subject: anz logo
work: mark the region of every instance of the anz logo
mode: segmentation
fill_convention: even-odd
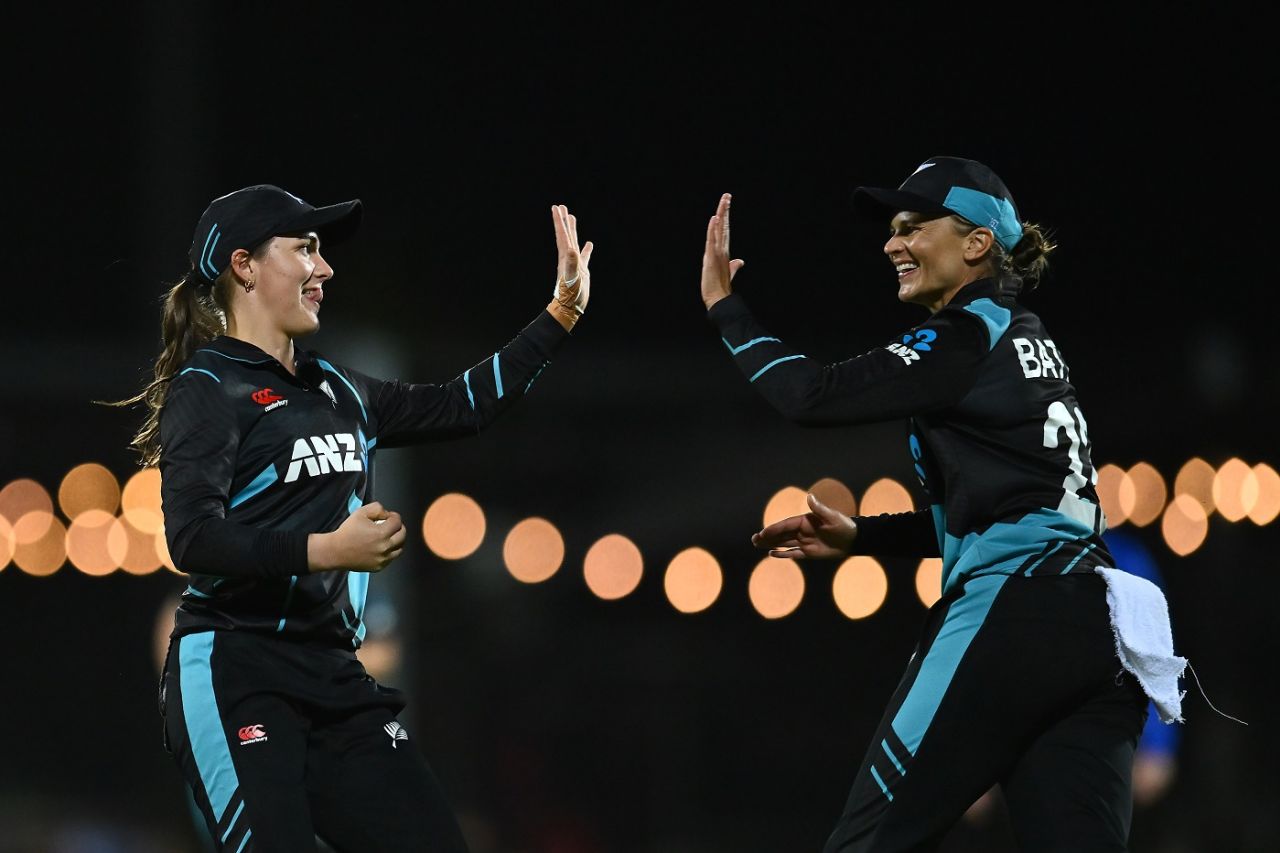
[[[930,329],[921,329],[916,331],[915,335],[907,334],[902,335],[901,342],[891,343],[885,348],[899,357],[908,365],[920,360],[919,352],[927,352],[933,350],[931,345],[937,338],[937,333]]]
[[[297,439],[294,444],[291,461],[284,479],[286,483],[298,480],[305,465],[307,476],[312,477],[333,472],[359,472],[364,470],[362,454],[357,455],[357,440],[351,433],[341,433]]]

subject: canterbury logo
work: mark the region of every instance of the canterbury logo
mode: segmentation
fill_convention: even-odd
[[[397,741],[407,741],[409,737],[406,730],[397,722],[393,721],[383,726],[384,731],[388,734],[392,741],[393,749],[398,747]]]
[[[265,406],[271,403],[277,402],[283,399],[280,395],[276,394],[271,388],[264,388],[254,392],[251,396],[254,402],[258,403]]]
[[[296,481],[305,467],[308,476],[316,476],[333,472],[359,472],[364,470],[363,463],[356,453],[356,439],[352,434],[344,433],[297,439],[294,445],[290,464],[283,482],[287,483]]]
[[[238,735],[241,746],[266,741],[268,738],[263,724],[256,724],[239,728]]]

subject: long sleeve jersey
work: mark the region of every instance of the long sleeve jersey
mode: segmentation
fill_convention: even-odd
[[[197,351],[173,379],[160,417],[162,494],[166,540],[175,566],[191,577],[176,614],[173,637],[213,629],[245,630],[329,646],[359,647],[365,634],[363,616],[370,573],[355,571],[308,572],[307,536],[333,531],[360,506],[373,500],[373,462],[376,450],[475,434],[526,392],[568,333],[545,310],[502,349],[446,384],[417,384],[379,380],[330,362],[319,353],[296,349],[296,375],[254,345],[223,335]]]
[[[764,331],[738,294],[714,304],[708,315],[743,373],[771,405],[788,418],[805,425],[840,425],[906,419],[908,445],[919,481],[929,498],[930,508],[911,513],[855,518],[859,532],[854,544],[855,552],[942,557],[944,592],[964,578],[988,574],[1062,574],[1113,565],[1101,537],[1107,525],[1094,486],[1097,481],[1085,417],[1077,401],[1066,360],[1037,316],[1001,292],[997,281],[989,279],[969,283],[928,320],[863,355],[824,367]]]

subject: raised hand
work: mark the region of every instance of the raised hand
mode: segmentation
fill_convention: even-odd
[[[769,550],[769,556],[793,559],[832,559],[847,555],[857,534],[857,527],[851,518],[825,505],[810,493],[807,498],[811,513],[794,516],[767,526],[752,536],[752,542],[757,548]]]
[[[731,194],[725,193],[719,201],[716,212],[708,223],[702,270],[701,293],[704,304],[709,309],[717,302],[732,293],[731,280],[746,263],[741,259],[730,259],[730,214]]]
[[[308,538],[308,563],[312,571],[351,570],[355,571],[378,572],[401,554],[407,535],[399,514],[385,509],[378,501],[357,508],[335,531],[324,534],[311,534]]]
[[[551,209],[558,253],[557,280],[548,310],[567,330],[571,329],[581,315],[585,312],[590,294],[590,278],[589,263],[594,246],[590,241],[580,248],[576,225],[576,217],[569,213],[565,205],[553,205]]]

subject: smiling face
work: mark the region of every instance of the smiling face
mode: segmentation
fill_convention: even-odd
[[[320,306],[324,296],[323,286],[335,273],[319,252],[319,238],[314,232],[300,235],[274,237],[269,243],[265,252],[244,260],[245,266],[241,273],[244,281],[254,281],[252,291],[235,294],[233,308],[238,326],[281,335],[290,339],[315,332],[319,327]]]
[[[963,286],[989,274],[988,256],[992,241],[991,232],[985,228],[974,228],[965,223],[963,229],[955,217],[934,217],[916,212],[900,211],[891,220],[891,236],[882,249],[895,266],[898,282],[898,297],[901,301],[921,305],[934,312],[946,305]]]

